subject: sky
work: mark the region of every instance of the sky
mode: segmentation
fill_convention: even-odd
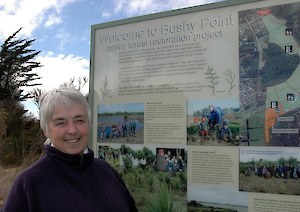
[[[7,38],[22,27],[21,31],[17,34],[17,38],[35,39],[30,49],[42,52],[33,60],[41,63],[42,67],[33,70],[43,79],[37,81],[43,85],[37,87],[45,91],[55,88],[75,77],[75,83],[79,79],[85,77],[89,78],[90,48],[90,42],[91,26],[93,25],[134,17],[172,10],[217,2],[221,0],[0,0],[0,44],[2,45]],[[31,113],[37,114],[37,108],[32,101],[28,101],[23,104]],[[82,93],[88,93],[89,86],[87,83],[82,89]]]
[[[105,113],[123,112],[144,112],[144,104],[142,103],[126,103],[124,104],[100,104],[98,107],[98,112]]]
[[[210,100],[205,99],[203,100],[192,100],[188,101],[188,115],[193,115],[195,111],[200,111],[204,109],[208,109],[209,105],[217,106],[223,109],[226,108],[239,108],[240,104],[239,99],[208,99]]]
[[[195,200],[199,202],[213,203],[224,204],[229,204],[239,206],[248,206],[248,194],[245,192],[240,192],[236,190],[236,188],[231,187],[227,187],[216,185],[206,185],[194,184],[190,184],[188,188],[189,191],[187,195],[187,199],[188,201]],[[201,192],[198,191],[201,190]]]

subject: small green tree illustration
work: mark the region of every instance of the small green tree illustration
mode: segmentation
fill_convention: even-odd
[[[229,94],[236,85],[235,83],[234,85],[234,81],[236,76],[231,69],[227,69],[224,73],[225,77],[225,80],[228,82],[229,86],[229,92],[228,90]]]
[[[212,67],[208,67],[206,74],[205,72],[206,78],[204,78],[209,80],[208,83],[209,81],[208,87],[211,88],[213,93],[215,93],[215,91],[216,85],[221,81],[218,81],[219,77],[218,75],[217,77],[217,73],[213,72],[213,68]]]
[[[103,88],[100,88],[100,90],[104,98],[107,94],[108,92],[108,87],[107,76],[105,76]]]

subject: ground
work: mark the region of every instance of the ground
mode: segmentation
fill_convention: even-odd
[[[22,169],[23,168],[17,168],[19,167],[13,168],[4,168],[0,166],[0,202],[0,209],[2,205],[2,204],[8,193],[12,184],[12,183],[17,175]]]

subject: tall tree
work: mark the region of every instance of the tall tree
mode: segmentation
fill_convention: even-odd
[[[1,46],[0,51],[0,126],[0,164],[5,165],[19,165],[27,153],[33,152],[32,148],[38,145],[41,139],[38,120],[27,115],[21,102],[32,97],[30,93],[23,92],[25,87],[37,86],[41,84],[35,82],[40,79],[37,73],[32,70],[41,66],[39,62],[34,62],[33,59],[41,52],[30,49],[30,47],[35,40],[21,39],[15,38],[22,28],[20,29],[7,38]]]
[[[38,85],[42,84],[34,82],[40,78],[37,73],[32,70],[36,68],[41,67],[41,63],[32,61],[33,58],[37,56],[40,52],[35,50],[30,49],[30,47],[35,40],[35,39],[30,40],[28,39],[17,39],[16,36],[22,28],[21,28],[7,38],[1,46],[0,57],[0,101],[9,99],[12,100],[23,101],[31,97],[29,93],[24,94],[23,91],[24,87],[29,87]]]

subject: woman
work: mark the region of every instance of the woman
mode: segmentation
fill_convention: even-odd
[[[76,89],[69,87],[61,87],[58,89],[52,90],[43,94],[40,99],[40,125],[47,139],[45,143],[46,154],[40,159],[22,173],[15,181],[2,210],[4,212],[63,212],[70,211],[74,212],[78,211],[91,212],[105,211],[109,212],[114,211],[137,211],[134,200],[128,191],[122,179],[116,171],[102,159],[94,158],[94,152],[87,147],[89,136],[89,132],[91,116],[90,110],[85,97]]]

